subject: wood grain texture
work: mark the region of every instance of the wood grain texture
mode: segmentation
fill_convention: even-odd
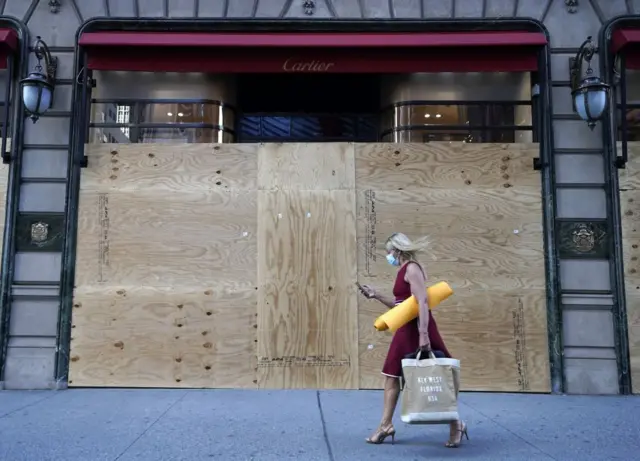
[[[112,192],[83,190],[80,197],[76,284],[81,285],[99,284],[168,287],[182,285],[200,287],[227,280],[245,279],[256,283],[256,247],[257,217],[256,191],[235,190],[183,191],[156,190]]]
[[[627,321],[632,387],[633,394],[640,393],[640,251],[640,142],[628,142],[628,162],[625,168],[618,170],[619,177],[623,254],[624,275],[625,281]],[[618,152],[621,152],[621,143],[618,143]]]
[[[197,291],[191,286],[166,288],[148,287],[104,287],[86,286],[76,291],[74,300],[69,384],[73,386],[172,387],[221,388],[255,388],[255,319],[256,291],[253,284],[245,282],[225,283],[214,281],[211,287]]]
[[[79,221],[70,374],[70,385],[77,386],[189,387],[256,387],[256,352],[257,258],[257,161],[255,150],[242,146],[132,144],[128,145],[87,145],[90,167],[83,171],[79,212]]]
[[[428,253],[420,258],[427,270],[430,284],[444,279],[454,288],[454,296],[440,305],[433,313],[451,352],[462,361],[462,389],[472,390],[548,392],[549,383],[541,195],[539,173],[531,168],[531,159],[538,154],[538,144],[492,144],[430,143],[426,144],[378,144],[356,145],[355,156],[357,195],[358,279],[391,293],[397,270],[386,263],[384,242],[392,232],[404,232],[411,237],[430,236],[433,243]],[[380,388],[382,383],[380,372],[392,334],[375,332],[372,323],[386,308],[377,303],[360,298],[359,315],[360,388]]]
[[[435,189],[468,189],[470,185],[475,189],[509,188],[516,184],[520,187],[529,186],[539,188],[538,174],[531,174],[533,158],[539,156],[539,148],[537,144],[486,144],[442,142],[431,142],[427,144],[402,144],[382,143],[356,144],[356,187],[360,190],[411,190],[424,188]]]
[[[352,188],[338,189],[312,190],[319,186],[312,181],[285,185],[293,189],[278,189],[283,181],[276,175],[269,175],[275,181],[270,184],[265,181],[258,197],[258,383],[261,388],[357,388],[359,383],[356,276],[355,192]],[[264,160],[263,164],[274,164],[287,155],[281,148],[270,151],[264,150],[261,154],[275,156],[274,160]],[[333,171],[339,169],[345,155],[343,151],[334,158],[336,166],[325,163],[324,168]],[[317,168],[317,162],[312,161],[306,166],[300,165],[301,172],[296,177],[300,178],[313,176],[306,168]],[[301,152],[294,144],[288,147],[296,156]],[[334,177],[331,173],[328,177],[331,184]]]
[[[393,231],[432,236],[435,245],[424,259],[431,281],[447,280],[456,292],[434,312],[450,350],[462,360],[464,390],[548,391],[548,371],[539,173],[532,171],[530,159],[537,154],[537,145],[363,144],[310,144],[188,145],[92,145],[87,148],[90,166],[82,175],[70,374],[71,386],[325,388],[381,388],[380,369],[391,335],[374,331],[373,320],[383,311],[380,305],[357,296],[355,280],[391,290],[396,270],[384,262],[383,240]]]
[[[261,144],[258,154],[258,181],[260,190],[353,190],[355,181],[353,144],[349,143],[281,143],[279,144]]]
[[[96,144],[89,145],[87,154],[91,162],[91,167],[84,170],[81,180],[81,190],[116,191],[120,192],[132,190],[149,191],[193,191],[256,190],[258,160],[255,147],[251,145],[237,144],[220,145],[204,144],[138,144],[134,146],[126,144]]]

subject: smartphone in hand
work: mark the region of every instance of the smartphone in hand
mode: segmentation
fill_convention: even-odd
[[[371,298],[371,296],[369,294],[360,283],[356,281],[355,283],[361,293],[367,298]]]

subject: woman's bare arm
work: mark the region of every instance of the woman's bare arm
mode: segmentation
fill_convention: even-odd
[[[429,305],[426,290],[426,281],[425,276],[417,264],[410,264],[408,265],[405,278],[410,285],[411,291],[418,302],[419,308],[419,320],[420,346],[430,346],[429,335],[428,337],[429,314]]]
[[[395,307],[395,300],[387,297],[379,293],[373,288],[367,285],[360,285],[357,281],[356,284],[361,292],[369,299],[376,299],[389,308]]]
[[[391,308],[395,307],[395,299],[388,297],[376,292],[374,296],[374,299],[376,299],[389,308]]]

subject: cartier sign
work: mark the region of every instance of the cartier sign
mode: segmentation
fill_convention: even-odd
[[[336,63],[323,61],[313,60],[307,60],[301,59],[289,58],[283,63],[282,69],[286,72],[326,72],[330,70]]]

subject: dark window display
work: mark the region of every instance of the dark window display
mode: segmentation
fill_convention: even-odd
[[[239,142],[375,142],[377,138],[377,127],[378,117],[375,113],[370,115],[356,114],[248,114],[241,116],[239,126]]]

